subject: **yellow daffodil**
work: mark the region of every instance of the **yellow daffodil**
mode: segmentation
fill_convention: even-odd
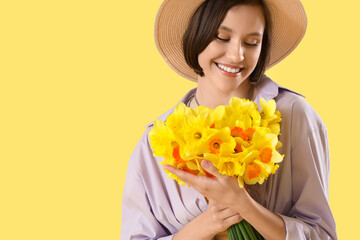
[[[260,122],[261,118],[256,103],[244,99],[232,98],[229,104],[227,115],[231,122],[235,122],[235,126],[243,128],[246,129],[251,127],[254,128],[260,126]]]
[[[190,109],[186,107],[184,103],[179,103],[175,108],[173,113],[168,116],[166,120],[166,126],[171,129],[174,134],[180,136],[178,132],[180,130],[183,128],[185,116],[186,116],[192,113]]]
[[[207,112],[203,112],[196,116],[188,116],[185,120],[184,129],[183,127],[182,132],[184,140],[184,144],[180,146],[180,154],[185,160],[189,160],[208,151],[209,148],[208,143],[210,138],[220,130],[218,130],[210,127],[213,123],[211,115]]]
[[[267,163],[271,162],[274,163],[278,163],[282,161],[283,157],[277,150],[277,145],[278,147],[279,143],[277,135],[270,133],[265,133],[256,132],[253,137],[253,145],[248,148],[251,149],[257,149],[259,152],[259,158],[263,163]]]
[[[223,128],[222,126],[223,118],[224,120],[225,110],[225,106],[219,105],[221,106],[217,106],[211,113],[213,120],[213,125],[211,127],[220,129]],[[229,127],[230,126],[226,126],[224,127]]]
[[[268,127],[274,134],[279,135],[280,133],[280,123],[282,119],[281,118],[281,113],[278,111],[276,111],[276,104],[274,100],[267,101],[263,99],[260,99],[260,103],[261,109],[260,113],[261,117],[261,126],[266,127]]]
[[[172,156],[172,151],[173,147],[172,146],[175,141],[176,137],[171,130],[165,126],[163,122],[159,120],[155,120],[152,128],[149,133],[149,138],[151,145],[153,149],[154,155],[159,157],[161,156],[165,158],[171,158]]]
[[[222,147],[224,143],[227,143],[229,145],[230,149],[231,152],[227,153],[229,154],[233,153],[236,145],[236,142],[234,138],[230,135],[231,133],[229,128],[227,127],[226,127],[219,130],[209,138],[209,151],[212,153],[217,154],[221,151],[223,152],[228,150]]]
[[[245,164],[240,162],[237,158],[231,157],[221,157],[219,161],[217,166],[219,170],[219,173],[229,176],[238,176],[243,174],[244,170]]]
[[[193,109],[189,108],[193,111],[194,116],[198,116],[202,114],[207,114],[212,112],[213,110],[210,108],[203,106],[198,106],[197,108]]]
[[[275,112],[276,108],[276,102],[272,99],[268,101],[264,100],[266,99],[261,98],[260,101],[261,110],[260,112],[264,118],[268,118],[273,116]]]
[[[219,153],[212,153],[214,152],[204,154],[204,158],[211,161],[214,165],[219,171],[219,173],[230,176],[233,176],[242,175],[244,170],[244,165],[237,155],[233,154],[234,152],[234,143],[230,143],[228,142],[222,144],[221,148]]]

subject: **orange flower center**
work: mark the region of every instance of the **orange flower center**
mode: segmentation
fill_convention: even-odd
[[[259,177],[259,176],[261,172],[261,167],[259,165],[255,164],[250,164],[249,166],[248,164],[247,171],[247,178],[249,179],[253,179]]]
[[[248,128],[245,132],[245,130],[239,127],[234,127],[231,131],[231,136],[235,137],[239,137],[245,141],[249,141],[248,142],[252,140],[252,137],[255,131],[255,129],[253,128]]]
[[[215,154],[220,153],[220,150],[222,142],[221,139],[212,139],[214,140],[210,141],[209,146],[210,146],[209,150],[210,148],[210,152]]]
[[[251,141],[254,133],[255,133],[255,129],[253,128],[248,128],[246,131],[247,141]]]
[[[272,155],[272,149],[267,147],[261,150],[260,151],[259,156],[262,162],[267,163],[269,163],[271,161]]]
[[[197,170],[192,170],[186,166],[185,166],[181,169],[184,171],[190,173],[194,175],[198,175],[199,173],[199,171]]]
[[[234,151],[235,149],[235,153],[238,153],[243,151],[240,144],[236,144]]]
[[[244,129],[243,129],[239,127],[234,127],[231,131],[231,136],[235,137],[239,137],[243,139],[244,141],[245,139],[243,138],[246,138],[246,135]]]
[[[216,179],[216,176],[213,175],[205,170],[204,171],[207,177],[214,179]]]
[[[172,156],[174,157],[178,165],[179,164],[180,164],[185,162],[186,161],[182,159],[180,155],[179,148],[181,147],[177,146],[173,149],[173,151]]]
[[[215,128],[215,124],[214,123],[209,127],[211,128]]]

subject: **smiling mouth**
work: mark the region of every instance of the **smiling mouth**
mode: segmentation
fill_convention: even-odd
[[[235,68],[224,65],[219,63],[215,63],[218,68],[225,72],[230,74],[234,74],[236,75],[240,73],[244,68],[242,67]]]

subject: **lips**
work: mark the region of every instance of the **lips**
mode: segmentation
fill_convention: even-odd
[[[215,64],[220,71],[221,72],[227,76],[234,77],[238,76],[242,71],[245,68],[241,66],[237,66],[226,64],[215,63]]]

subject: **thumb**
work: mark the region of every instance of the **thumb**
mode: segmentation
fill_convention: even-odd
[[[218,171],[218,169],[213,165],[211,161],[207,160],[203,160],[202,162],[201,160],[201,165],[204,170],[209,173],[215,176],[216,177],[220,176],[221,175]]]

